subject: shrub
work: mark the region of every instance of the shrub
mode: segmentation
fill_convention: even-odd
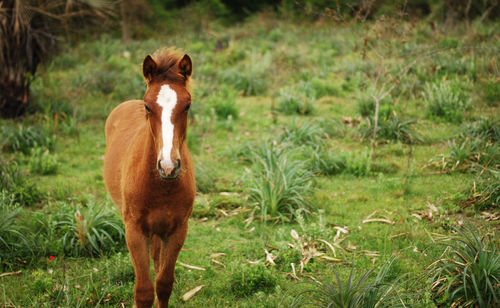
[[[305,162],[294,158],[284,149],[280,149],[268,143],[263,143],[259,151],[254,151],[252,155],[252,159],[254,167],[249,173],[249,183],[248,190],[250,194],[250,198],[257,203],[256,209],[260,211],[263,220],[267,221],[267,215],[284,218],[293,219],[295,214],[296,210],[308,207],[309,203],[306,199],[311,192],[311,187],[312,173],[308,170]]]
[[[118,242],[124,239],[124,229],[120,218],[116,215],[115,211],[108,209],[103,206],[93,203],[81,210],[76,210],[73,215],[67,212],[62,214],[57,222],[57,227],[62,231],[62,242],[65,252],[70,255],[79,256],[88,255],[93,256],[100,255],[107,251],[112,250]]]
[[[438,260],[430,266],[429,272],[432,276],[432,289],[441,303],[447,306],[478,307],[494,307],[498,300],[498,292],[497,287],[500,282],[500,255],[497,251],[496,243],[494,238],[490,238],[489,234],[481,235],[479,230],[472,225],[468,224],[461,228],[453,228],[458,233],[451,237],[450,242],[445,244],[447,248],[444,253],[445,257]]]
[[[54,149],[56,141],[56,137],[49,134],[48,131],[42,128],[30,127],[26,127],[23,125],[19,125],[16,129],[7,127],[7,126],[3,128],[4,139],[2,144],[2,148],[12,151],[17,152],[21,152],[25,154],[29,154],[32,148],[37,146],[41,147],[45,147],[52,151]]]
[[[52,174],[56,174],[59,164],[56,157],[50,154],[48,150],[40,147],[36,147],[31,149],[31,153],[29,159],[29,168],[32,173],[44,175]]]
[[[19,203],[21,205],[32,205],[41,201],[44,195],[37,187],[34,183],[24,178],[19,169],[16,163],[12,162],[7,163],[0,161],[0,186],[5,193],[12,197],[15,203]]]
[[[277,284],[276,278],[272,274],[265,266],[261,265],[256,265],[254,266],[244,266],[240,268],[236,271],[232,273],[230,280],[230,288],[233,294],[239,297],[244,297],[252,295],[257,292],[262,291],[266,293],[272,293],[274,290]]]
[[[483,140],[487,142],[492,142],[492,143],[500,141],[500,127],[498,121],[493,120],[489,119],[482,119],[468,124],[459,135],[458,138],[462,140],[468,138],[477,138]]]
[[[428,116],[441,118],[449,122],[453,122],[458,123],[462,121],[463,117],[463,112],[469,108],[470,102],[470,98],[461,89],[462,85],[456,82],[455,83],[449,82],[441,82],[437,83],[427,83],[424,88],[423,96],[427,103],[427,110]]]
[[[338,274],[334,269],[335,278],[336,282],[323,281],[322,283],[316,282],[299,283],[300,290],[290,289],[294,294],[289,295],[289,302],[288,307],[302,307],[306,306],[339,308],[350,307],[366,307],[391,306],[396,304],[396,296],[401,276],[391,279],[390,273],[394,260],[392,259],[382,265],[376,273],[374,268],[358,276],[354,276],[354,265],[351,269],[348,279],[343,282]]]

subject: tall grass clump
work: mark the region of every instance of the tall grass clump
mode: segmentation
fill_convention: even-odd
[[[21,213],[22,208],[8,192],[2,189],[0,192],[0,259],[9,259],[27,250],[29,246],[30,237],[29,237],[27,228],[22,225],[18,224],[18,219]]]
[[[432,118],[435,117],[443,119],[449,122],[458,123],[462,121],[464,112],[470,107],[470,97],[464,92],[462,88],[464,85],[458,82],[442,81],[438,82],[430,83],[425,84],[424,88],[423,97],[427,104],[427,115]]]
[[[500,207],[500,170],[491,170],[482,173],[480,177],[475,181],[469,194],[470,194],[467,200],[465,200],[465,205],[473,205],[478,210],[484,210],[492,208],[498,210]]]
[[[483,90],[484,96],[486,101],[489,106],[496,106],[500,101],[500,85],[498,81],[499,80],[490,80],[492,81],[488,81],[483,84]]]
[[[277,101],[278,105],[277,104],[278,111],[279,111],[287,115],[297,114],[302,115],[309,115],[313,113],[315,109],[313,102],[313,98],[307,95],[307,93],[303,93],[291,87],[286,87],[279,90]]]
[[[335,281],[328,281],[299,283],[300,290],[292,289],[287,299],[289,302],[288,307],[321,307],[344,308],[359,308],[392,307],[398,303],[400,299],[397,295],[397,292],[402,276],[391,278],[391,268],[395,260],[393,259],[381,265],[377,273],[375,268],[365,272],[361,275],[355,275],[354,270],[354,265],[351,269],[349,276],[346,280],[342,280],[337,272],[334,269]]]
[[[52,151],[54,149],[56,142],[56,137],[52,135],[44,128],[38,127],[19,125],[17,128],[6,126],[2,129],[3,139],[1,144],[3,149],[15,152],[21,152],[24,154],[29,154],[32,148],[37,146],[41,147],[45,147]]]
[[[25,178],[18,166],[15,162],[4,162],[0,161],[0,186],[3,192],[9,195],[13,200],[16,203],[29,206],[37,203],[41,201],[44,195],[33,182]]]
[[[386,140],[400,142],[407,144],[416,143],[414,142],[422,141],[413,127],[417,121],[412,119],[408,120],[404,120],[394,113],[386,118],[379,118],[377,125],[377,139],[382,140]],[[374,129],[374,122],[373,117],[368,117],[360,126],[358,130],[363,139],[368,139],[372,138]]]
[[[454,228],[457,234],[451,237],[441,258],[432,264],[429,268],[429,272],[432,276],[432,289],[439,303],[447,306],[456,307],[478,307],[482,308],[495,307],[499,301],[499,295],[498,284],[500,284],[500,255],[497,250],[497,244],[494,238],[489,234],[482,235],[478,229],[472,225],[468,224],[461,228]]]
[[[271,65],[272,57],[270,53],[263,54],[252,54],[249,58],[247,63],[241,67],[235,67],[225,70],[220,71],[219,78],[224,82],[230,85],[235,89],[243,92],[243,94],[248,96],[265,94],[269,83],[268,76],[269,69]]]
[[[50,154],[48,150],[40,147],[36,147],[31,150],[31,153],[28,159],[29,163],[29,168],[31,173],[44,175],[55,174],[59,168],[59,164],[56,157]]]
[[[206,101],[206,105],[214,109],[218,120],[237,119],[239,115],[239,111],[235,101],[236,101],[236,91],[230,87],[226,86],[222,86],[219,90],[216,95],[209,96]]]
[[[239,268],[232,273],[230,280],[230,289],[232,293],[238,297],[243,297],[250,296],[258,292],[272,293],[277,285],[277,279],[265,266],[261,265],[250,266],[246,265]]]
[[[284,128],[284,132],[279,136],[279,141],[297,146],[309,146],[317,149],[317,148],[321,147],[324,141],[325,134],[321,126],[315,123],[311,122],[304,122],[303,124],[299,124],[295,119],[290,125]]]
[[[296,159],[288,149],[281,149],[276,147],[270,143],[263,143],[260,148],[252,153],[251,159],[253,163],[253,169],[250,170],[249,175],[248,190],[250,195],[250,199],[256,203],[256,210],[259,211],[263,220],[267,221],[268,215],[274,218],[278,217],[284,220],[294,220],[297,209],[303,209],[309,207],[309,203],[306,198],[312,193],[311,183],[312,179],[312,174],[308,169],[305,161]]]
[[[124,229],[121,220],[115,212],[101,205],[91,203],[87,208],[78,209],[72,213],[67,211],[61,214],[57,226],[61,231],[62,244],[66,253],[75,256],[96,256],[104,254],[105,252],[114,250],[115,248],[124,237]]]

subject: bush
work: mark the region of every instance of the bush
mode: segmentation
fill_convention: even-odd
[[[254,266],[244,266],[240,268],[236,271],[232,273],[230,280],[230,288],[233,294],[239,297],[244,297],[252,295],[257,292],[262,291],[266,293],[272,293],[274,290],[277,284],[276,278],[272,274],[265,266],[261,265],[256,265]]]
[[[429,272],[432,276],[432,289],[441,304],[446,304],[446,306],[481,307],[494,307],[498,301],[498,293],[497,286],[500,281],[500,255],[497,251],[497,246],[494,238],[490,238],[489,234],[481,235],[479,230],[472,225],[467,225],[461,228],[454,228],[457,234],[451,237],[450,242],[446,244],[445,257],[438,260],[431,266]]]
[[[5,126],[2,131],[4,138],[1,148],[16,152],[21,152],[25,154],[29,154],[32,148],[37,146],[42,147],[48,148],[50,151],[54,150],[55,145],[56,141],[56,137],[49,134],[47,130],[37,127],[26,127],[23,125],[19,125],[16,129]]]
[[[350,307],[376,307],[380,306],[391,307],[400,303],[400,298],[396,295],[402,275],[391,279],[391,270],[394,260],[390,260],[382,265],[375,274],[375,269],[364,272],[362,275],[354,276],[354,265],[351,269],[348,279],[343,282],[338,274],[334,269],[335,278],[336,282],[322,281],[324,282],[310,282],[297,284],[297,288],[292,288],[289,293],[296,293],[288,295],[289,307],[302,307],[306,306],[339,308]]]
[[[437,83],[427,83],[424,88],[423,96],[427,103],[427,113],[429,117],[436,117],[441,118],[449,122],[460,123],[463,118],[463,113],[470,107],[470,98],[465,94],[461,88],[463,85],[458,83],[444,82],[445,81]]]
[[[249,172],[248,190],[250,194],[250,199],[256,202],[256,209],[260,211],[263,220],[267,221],[268,216],[293,219],[297,210],[308,207],[309,203],[306,199],[312,192],[311,186],[312,174],[307,168],[306,162],[296,159],[292,156],[284,149],[275,148],[271,143],[263,143],[259,151],[254,151],[252,154],[253,169]]]
[[[17,165],[13,162],[8,163],[0,161],[0,186],[4,192],[10,196],[13,200],[17,204],[30,206],[41,201],[44,195],[37,187],[34,183],[24,178]]]

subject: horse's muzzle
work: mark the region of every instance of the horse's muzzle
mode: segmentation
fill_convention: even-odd
[[[180,174],[181,164],[181,162],[179,158],[173,168],[164,169],[161,164],[161,160],[158,160],[157,167],[159,174],[161,179],[166,180],[174,180],[178,178]]]

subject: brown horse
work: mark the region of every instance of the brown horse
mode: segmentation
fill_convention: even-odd
[[[188,226],[188,219],[191,213],[195,194],[195,183],[192,159],[185,141],[191,97],[187,87],[192,71],[192,62],[188,55],[181,56],[178,52],[172,49],[161,49],[145,58],[143,64],[143,74],[147,83],[147,90],[143,100],[135,100],[122,103],[113,110],[106,121],[106,149],[104,163],[104,181],[115,204],[120,208],[125,227],[126,241],[134,268],[136,281],[134,291],[134,299],[137,307],[152,307],[154,300],[154,288],[149,274],[150,258],[150,250],[154,262],[157,302],[157,307],[167,307],[174,281],[174,269],[177,258],[186,237]]]

